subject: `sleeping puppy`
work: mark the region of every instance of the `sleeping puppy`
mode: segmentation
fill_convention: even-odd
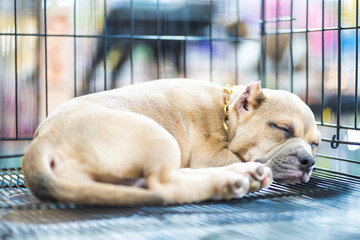
[[[224,87],[213,83],[184,79],[172,80],[157,80],[75,98],[63,104],[38,127],[33,140],[23,159],[23,171],[30,190],[40,199],[82,204],[117,205],[180,203],[196,202],[208,199],[227,199],[245,194],[269,186],[273,180],[288,182],[308,182],[314,163],[314,153],[321,139],[311,110],[295,95],[285,91],[261,89],[259,82],[243,86]],[[128,187],[125,182],[133,184]]]

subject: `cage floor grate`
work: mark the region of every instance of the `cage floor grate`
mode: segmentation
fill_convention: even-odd
[[[103,238],[130,239],[197,239],[201,238],[216,239],[244,238],[259,239],[278,239],[298,236],[302,239],[306,237],[328,239],[353,237],[360,236],[360,224],[358,220],[360,216],[360,178],[355,177],[320,169],[315,170],[309,183],[291,185],[274,183],[268,188],[254,193],[248,194],[241,198],[228,201],[209,201],[197,204],[162,206],[116,207],[98,207],[56,203],[44,203],[37,200],[28,190],[20,169],[0,169],[0,239],[62,239],[66,238],[81,239]]]

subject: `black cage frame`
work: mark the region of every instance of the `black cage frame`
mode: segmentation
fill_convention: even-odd
[[[279,59],[278,52],[279,45],[278,36],[281,34],[290,34],[290,53],[291,69],[290,73],[291,91],[292,93],[294,90],[294,74],[293,51],[293,35],[299,33],[305,33],[306,39],[306,78],[305,82],[306,86],[306,96],[305,101],[308,105],[309,87],[309,55],[308,36],[310,32],[322,32],[322,75],[321,110],[321,120],[318,125],[336,129],[336,133],[330,138],[322,138],[322,141],[329,142],[331,147],[335,149],[341,144],[360,145],[360,143],[341,140],[341,136],[340,129],[345,129],[360,130],[357,123],[358,103],[358,32],[359,4],[356,0],[356,26],[346,27],[342,26],[342,1],[338,0],[337,16],[338,20],[338,27],[325,27],[324,13],[325,5],[325,0],[322,0],[322,27],[317,29],[309,29],[309,0],[306,0],[306,28],[303,30],[293,30],[293,21],[296,19],[292,16],[294,11],[293,6],[294,0],[291,0],[291,15],[287,18],[280,18],[277,16],[275,20],[265,21],[265,0],[262,0],[262,10],[261,17],[262,21],[261,30],[261,40],[262,50],[260,75],[262,80],[265,79],[266,73],[266,35],[276,35],[276,58]],[[341,124],[341,101],[342,92],[341,87],[338,87],[337,94],[337,110],[336,125],[332,124],[328,124],[324,122],[323,114],[325,106],[325,90],[324,86],[325,74],[324,35],[324,31],[336,30],[338,39],[337,46],[338,51],[337,55],[338,59],[337,70],[338,70],[337,79],[338,86],[341,86],[342,80],[341,69],[342,71],[342,61],[341,57],[342,49],[342,34],[344,30],[349,30],[351,29],[356,30],[356,37],[355,70],[354,109],[355,117],[354,126],[346,126]],[[279,21],[290,21],[290,31],[279,31]],[[276,31],[266,31],[266,22],[276,22]],[[276,82],[276,86],[278,86],[278,63],[276,62],[275,68]],[[276,7],[278,12],[279,0],[277,0]],[[347,161],[350,159],[342,159],[341,160]]]
[[[293,23],[296,19],[294,16],[294,0],[290,0],[290,16],[286,17],[279,17],[279,12],[280,0],[276,0],[276,19],[265,20],[266,0],[261,0],[261,55],[260,78],[263,82],[266,77],[266,42],[267,36],[275,35],[276,41],[275,47],[276,59],[279,59],[279,36],[289,34],[290,38],[289,48],[290,54],[290,91],[294,93],[294,68],[293,45],[293,39],[295,34],[305,34],[306,56],[305,64],[306,72],[306,77],[304,82],[306,91],[304,102],[309,103],[309,34],[317,32],[321,32],[321,54],[321,94],[320,119],[317,123],[318,126],[329,129],[335,129],[335,133],[330,137],[322,137],[322,142],[334,149],[338,148],[340,144],[347,145],[360,145],[360,142],[354,141],[350,141],[344,138],[341,130],[350,130],[359,131],[358,116],[358,80],[359,70],[358,66],[359,54],[359,2],[356,0],[355,11],[355,26],[342,26],[342,12],[343,0],[337,0],[337,26],[333,27],[325,27],[325,0],[321,0],[321,28],[309,28],[309,0],[306,0],[306,24],[304,29],[294,29]],[[342,108],[342,77],[342,36],[346,30],[355,30],[355,54],[354,63],[355,61],[354,77],[353,81],[355,86],[353,93],[353,101],[354,125],[349,125],[343,124],[341,120],[343,111]],[[328,31],[337,31],[337,86],[336,103],[336,124],[326,123],[324,120],[325,98],[325,33]],[[358,159],[353,159],[346,157],[338,157],[320,153],[317,153],[317,157],[325,158],[330,161],[335,161],[359,164]],[[279,85],[279,65],[277,60],[275,66],[275,75],[276,89]],[[290,29],[279,29],[279,24],[285,21],[290,21]],[[276,25],[275,30],[267,30],[266,25],[275,22]]]

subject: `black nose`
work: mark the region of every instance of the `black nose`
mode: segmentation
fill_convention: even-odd
[[[299,160],[301,164],[305,171],[306,170],[307,170],[314,166],[315,162],[315,159],[310,155],[304,155],[306,156],[301,156],[300,155]]]

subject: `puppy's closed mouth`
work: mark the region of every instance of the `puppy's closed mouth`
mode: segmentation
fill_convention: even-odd
[[[311,173],[311,171],[307,172],[297,171],[299,172],[291,173],[286,173],[276,174],[274,178],[274,181],[278,183],[288,183],[292,184],[299,183],[306,183],[309,181]]]

